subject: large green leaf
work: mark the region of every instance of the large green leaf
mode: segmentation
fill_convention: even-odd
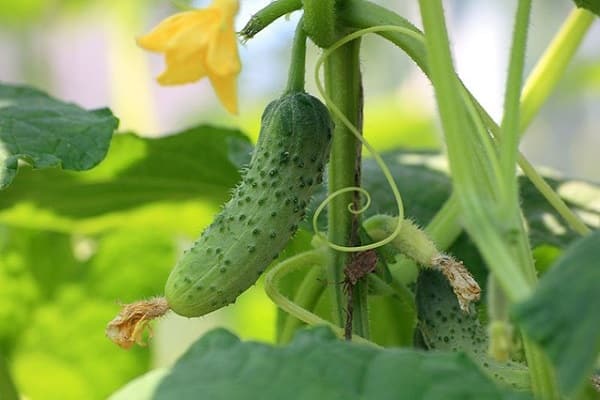
[[[322,400],[337,399],[351,400],[420,399],[521,399],[529,396],[496,387],[465,355],[448,353],[428,353],[410,350],[376,348],[339,341],[327,327],[299,332],[289,346],[277,347],[254,342],[241,342],[236,336],[222,329],[210,332],[194,344],[178,361],[166,376],[161,373],[153,375],[153,381],[143,380],[133,382],[113,396],[110,400],[134,399],[138,400],[151,399],[192,399],[231,400],[252,398],[270,400],[318,399]],[[141,397],[138,387],[145,388],[146,395]]]
[[[597,308],[600,303],[600,230],[579,240],[569,247],[551,269],[541,280],[536,290],[531,298],[515,306],[513,314],[524,331],[544,348],[555,364],[561,389],[568,394],[575,392],[590,374],[597,356],[600,351],[600,313]]]
[[[77,399],[96,400],[105,399],[108,395],[126,382],[148,370],[150,363],[150,354],[148,349],[138,347],[125,352],[106,338],[104,330],[107,321],[113,318],[118,307],[114,300],[109,301],[93,298],[81,285],[71,285],[63,288],[55,300],[44,304],[37,308],[28,326],[21,333],[20,342],[12,358],[12,368],[16,382],[23,394],[32,399],[43,399],[54,400]]]
[[[90,171],[74,173],[54,169],[39,171],[23,168],[19,178],[0,198],[0,221],[10,225],[25,226],[33,228],[71,231],[96,232],[109,228],[134,226],[138,228],[173,229],[179,232],[195,233],[210,215],[215,208],[228,197],[228,192],[239,179],[238,169],[240,164],[248,160],[250,149],[249,141],[238,131],[201,126],[177,134],[156,139],[141,138],[132,134],[117,135],[114,139],[106,159],[96,168]]]
[[[108,109],[87,111],[73,104],[65,103],[52,98],[40,91],[28,87],[8,85],[0,83],[0,190],[10,185],[17,171],[19,158],[36,168],[59,167],[77,171],[89,169],[98,164],[106,155],[113,132],[117,127],[118,121]]]

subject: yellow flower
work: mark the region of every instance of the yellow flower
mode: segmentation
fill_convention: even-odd
[[[148,34],[137,39],[138,45],[147,50],[157,52],[164,53],[166,62],[166,69],[157,79],[161,85],[174,85],[198,81],[204,77],[208,77],[220,101],[230,113],[237,114],[237,86],[236,79],[241,69],[233,21],[239,7],[238,0],[214,0],[212,4],[206,8],[178,13],[164,20]]]

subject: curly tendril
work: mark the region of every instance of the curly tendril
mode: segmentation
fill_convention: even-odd
[[[366,204],[356,211],[352,203],[348,205],[348,211],[356,215],[364,212],[371,205],[371,197],[367,191],[360,187],[346,187],[331,193],[318,207],[313,216],[313,228],[316,234],[330,247],[335,250],[345,252],[359,252],[374,249],[389,243],[401,232],[404,215],[404,209],[401,196],[390,171],[381,157],[333,102],[324,89],[319,72],[325,60],[338,48],[351,41],[369,33],[388,31],[395,31],[409,36],[423,43],[422,35],[409,29],[392,25],[382,25],[371,27],[354,32],[341,39],[324,51],[317,61],[315,68],[315,81],[319,92],[330,110],[353,134],[367,149],[377,162],[392,190],[398,209],[398,222],[394,231],[387,237],[379,241],[370,244],[358,246],[343,246],[333,243],[322,233],[318,230],[317,223],[320,214],[333,198],[343,193],[356,190],[366,197]]]

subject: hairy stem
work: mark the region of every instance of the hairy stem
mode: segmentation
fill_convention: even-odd
[[[326,93],[331,100],[348,120],[360,130],[362,125],[362,91],[359,60],[360,40],[355,40],[335,50],[325,62],[324,72]],[[328,177],[328,191],[332,193],[344,188],[352,186],[360,186],[360,143],[349,129],[341,122],[337,116],[333,115],[335,125]],[[349,213],[347,208],[348,204],[355,204],[355,209],[359,208],[356,203],[356,197],[354,193],[346,192],[332,199],[328,211],[328,238],[330,242],[346,245],[351,244],[355,239],[358,226],[355,222],[356,215]],[[344,278],[343,271],[347,261],[347,253],[330,250],[331,258],[326,276],[329,282],[337,283],[342,282]],[[334,321],[343,327],[346,300],[341,286],[335,284],[330,287]],[[356,327],[360,330],[360,321],[365,321],[362,316],[366,309],[366,304],[355,304]],[[359,299],[363,296],[355,296]],[[364,332],[368,332],[365,326]]]
[[[305,77],[306,41],[307,38],[303,28],[303,19],[301,18],[297,25],[294,37],[291,56],[290,68],[288,74],[288,80],[286,90],[287,93],[298,92],[304,91]]]
[[[529,254],[527,239],[521,226],[515,227],[514,232],[505,232],[502,222],[498,220],[499,206],[493,202],[494,196],[478,186],[474,176],[480,172],[471,168],[471,163],[477,163],[476,152],[479,150],[471,145],[480,138],[470,132],[468,120],[460,105],[463,99],[459,96],[461,85],[454,71],[441,0],[420,0],[420,6],[425,29],[431,76],[434,87],[446,138],[453,179],[462,209],[465,226],[473,238],[492,272],[510,301],[514,302],[522,300],[530,294],[534,284],[527,273],[532,264]],[[553,379],[551,366],[539,351],[530,345],[526,353],[531,375],[533,391],[537,398],[558,398],[558,389]],[[470,109],[468,117],[475,121],[480,117]],[[485,156],[492,159],[497,154],[489,153]]]
[[[276,265],[268,271],[265,277],[265,291],[274,303],[282,309],[304,322],[310,325],[324,325],[328,326],[342,339],[345,333],[339,326],[321,318],[313,313],[296,304],[280,292],[278,288],[281,286],[281,281],[285,276],[298,270],[313,265],[325,265],[326,257],[321,250],[314,250],[302,253],[287,259]],[[353,341],[374,346],[378,345],[358,335],[353,335]]]
[[[515,21],[508,73],[505,90],[504,111],[501,127],[502,135],[500,146],[500,158],[503,177],[503,211],[508,218],[512,211],[518,209],[518,188],[516,176],[516,163],[518,152],[519,136],[519,124],[520,106],[519,101],[522,85],[529,20],[531,8],[531,0],[519,0]]]
[[[302,4],[301,0],[277,0],[271,2],[265,7],[253,15],[244,27],[238,34],[245,40],[249,40],[277,19],[283,16],[301,8]]]
[[[521,99],[520,131],[523,132],[539,111],[563,75],[568,65],[596,17],[592,12],[579,8],[574,8],[532,71],[523,88]]]

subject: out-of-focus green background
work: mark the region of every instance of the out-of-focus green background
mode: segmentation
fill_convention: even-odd
[[[101,399],[148,368],[170,364],[197,337],[214,326],[227,326],[242,337],[273,341],[275,310],[258,286],[243,295],[234,306],[194,320],[170,316],[156,324],[150,347],[123,351],[104,338],[104,325],[118,310],[118,301],[128,302],[160,293],[167,275],[178,255],[211,219],[219,206],[206,203],[181,207],[160,230],[146,229],[145,221],[170,215],[166,210],[149,208],[137,216],[141,225],[108,229],[69,229],[57,226],[51,231],[6,222],[0,226],[0,353],[7,359],[20,390],[31,399]],[[162,56],[149,54],[136,47],[134,39],[177,10],[167,0],[108,0],[0,0],[0,81],[33,85],[59,98],[90,108],[109,106],[121,121],[121,130],[154,137],[181,130],[203,122],[239,128],[255,140],[263,107],[280,93],[285,83],[290,42],[298,12],[277,22],[240,48],[243,66],[239,81],[240,115],[235,117],[226,114],[206,81],[179,87],[159,87],[153,79],[163,68]],[[600,144],[600,24],[595,24],[557,91],[530,128],[521,149],[534,163],[549,166],[571,176],[599,181],[597,154]],[[365,94],[365,136],[380,150],[398,147],[435,148],[441,147],[431,85],[405,55],[378,37],[365,38],[362,53]],[[446,2],[456,65],[460,75],[479,100],[497,118],[501,115],[503,89],[515,1],[489,2],[459,0]],[[527,65],[530,70],[573,6],[569,0],[534,2]],[[394,9],[420,27],[416,2],[387,1],[376,1]],[[236,26],[241,29],[252,13],[269,1],[265,0],[243,0]],[[311,71],[318,51],[313,47],[309,48],[308,89],[315,92]]]

